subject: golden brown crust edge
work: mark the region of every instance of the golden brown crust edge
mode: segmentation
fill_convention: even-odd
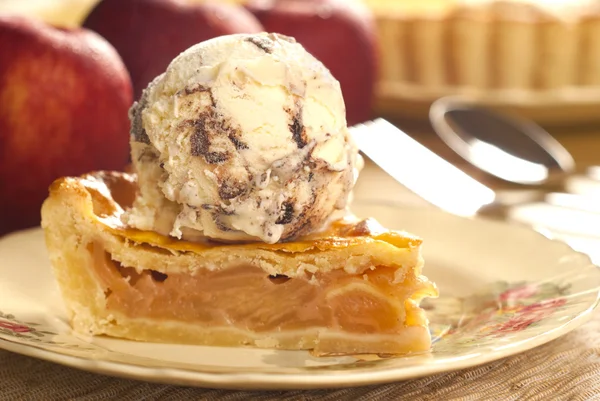
[[[281,274],[292,278],[307,272],[325,272],[342,267],[348,274],[357,274],[363,271],[365,265],[384,265],[400,268],[411,268],[421,264],[420,248],[423,240],[406,233],[384,232],[381,239],[362,240],[360,235],[346,238],[330,237],[325,234],[309,237],[304,243],[276,244],[225,245],[196,250],[184,249],[180,251],[174,250],[173,244],[178,242],[159,235],[145,236],[151,233],[110,228],[110,220],[119,220],[112,213],[121,206],[100,193],[107,189],[97,184],[93,197],[90,191],[88,176],[81,178],[62,177],[50,186],[50,194],[42,208],[42,226],[48,233],[63,227],[76,227],[78,231],[91,237],[100,236],[107,251],[123,264],[141,269],[145,266],[160,266],[159,271],[165,274],[194,272],[201,264],[204,268],[219,269],[248,259],[257,264],[269,275]],[[142,237],[140,242],[156,242],[154,247],[127,240],[137,236]],[[339,246],[346,239],[348,243]],[[351,228],[359,225],[348,224]],[[173,252],[164,252],[168,248]],[[120,174],[126,178],[130,175]]]

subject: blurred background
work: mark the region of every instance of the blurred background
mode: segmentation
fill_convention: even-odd
[[[311,47],[311,36],[327,42],[320,47],[330,46],[329,53],[343,53],[344,47],[362,46],[364,41],[374,40],[377,54],[376,81],[373,94],[361,93],[355,96],[373,97],[372,110],[373,114],[420,120],[426,119],[429,106],[434,99],[448,94],[459,94],[476,99],[484,104],[523,115],[549,126],[591,125],[600,123],[600,1],[595,0],[285,0],[213,0],[212,2],[245,6],[254,13],[266,29],[277,27],[282,31],[306,32],[298,35]],[[87,17],[100,0],[0,0],[0,13],[15,13],[37,18],[54,25],[75,27],[85,23]],[[358,75],[362,71],[355,65],[343,65],[355,82],[371,78]],[[362,5],[353,21],[337,16],[358,5]],[[211,2],[204,0],[173,0],[168,2],[195,5]],[[350,25],[349,30],[336,41],[326,38]],[[323,25],[315,29],[317,19],[325,20],[329,26]],[[126,3],[144,3],[139,1],[124,0],[122,10],[127,8]],[[329,61],[329,68],[337,71],[336,61]],[[336,10],[328,16],[327,6]],[[191,36],[200,36],[197,32],[187,32]],[[278,24],[274,19],[279,18],[285,21]],[[366,30],[361,34],[351,31]],[[365,29],[364,24],[373,24]],[[316,54],[321,49],[312,49]],[[353,92],[349,86],[345,91]]]
[[[433,133],[428,120],[429,107],[434,100],[447,95],[459,96],[475,103],[512,114],[529,118],[545,127],[575,158],[579,172],[600,163],[600,0],[242,0],[212,1],[189,0],[0,0],[0,15],[16,15],[69,29],[82,26],[101,35],[120,57],[131,80],[131,93],[124,91],[121,99],[136,99],[149,81],[163,70],[173,57],[193,44],[222,34],[263,30],[292,35],[328,67],[341,83],[350,125],[381,116],[388,119],[418,141],[478,179],[497,188],[509,188],[510,184],[489,176],[474,168],[453,152]],[[0,203],[1,210],[27,209],[32,218],[15,217],[11,212],[0,214],[0,233],[37,222],[40,203],[52,176],[81,173],[93,168],[119,168],[127,162],[119,159],[106,163],[99,158],[96,164],[74,162],[64,168],[55,168],[52,160],[38,168],[48,173],[39,179],[19,177],[19,186],[7,174],[19,166],[0,169],[0,194],[10,192]],[[10,37],[0,19],[0,131],[0,150],[7,161],[11,135],[23,137],[13,125],[5,123],[22,117],[15,108],[16,99],[6,66],[14,57],[2,36]],[[96,122],[79,109],[75,114],[92,122],[85,135],[93,135],[94,128],[107,123],[105,118]],[[127,155],[126,142],[116,141],[114,147],[116,155]],[[122,126],[110,128],[127,137],[128,121]],[[51,71],[57,66],[55,62],[36,68]],[[43,130],[35,135],[53,138]]]

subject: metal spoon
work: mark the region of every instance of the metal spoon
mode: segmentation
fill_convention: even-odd
[[[522,118],[512,117],[474,104],[460,97],[442,97],[432,104],[429,115],[430,121],[437,135],[452,149],[459,155],[477,168],[506,181],[527,185],[539,185],[559,182],[574,171],[575,163],[568,151],[546,131],[534,122]]]

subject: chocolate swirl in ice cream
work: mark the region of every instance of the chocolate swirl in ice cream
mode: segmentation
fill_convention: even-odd
[[[123,217],[129,225],[187,239],[207,238],[226,241],[263,241],[268,243],[289,240],[321,229],[336,211],[344,209],[354,183],[360,158],[347,130],[344,105],[339,83],[322,64],[291,38],[280,35],[263,33],[256,35],[241,34],[219,37],[191,47],[173,60],[164,74],[159,76],[148,86],[130,112],[132,159],[137,172],[140,189],[133,207]]]

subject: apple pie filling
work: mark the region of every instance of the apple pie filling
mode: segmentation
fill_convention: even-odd
[[[378,333],[393,334],[402,331],[407,325],[418,324],[419,316],[409,316],[413,310],[413,298],[429,288],[431,284],[409,275],[401,282],[395,283],[395,269],[383,266],[365,270],[362,274],[349,275],[340,270],[311,274],[291,278],[284,275],[268,275],[261,268],[245,263],[218,270],[198,269],[193,274],[179,273],[166,274],[154,269],[125,266],[111,256],[97,241],[89,246],[93,255],[95,272],[106,296],[106,309],[110,312],[117,312],[131,318],[147,318],[165,320],[178,320],[210,327],[232,326],[254,332],[289,331],[311,328],[324,328],[352,333]]]

